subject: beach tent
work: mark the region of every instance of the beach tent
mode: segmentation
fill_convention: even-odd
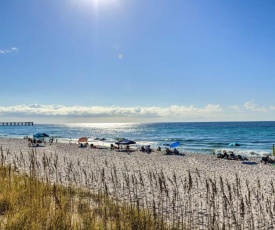
[[[87,143],[88,142],[88,138],[86,137],[81,137],[80,139],[79,137],[78,143]]]
[[[175,142],[171,144],[170,147],[171,148],[175,148],[179,146],[180,144],[180,142]]]
[[[119,145],[126,145],[127,147],[132,144],[136,144],[136,142],[131,140],[125,139],[120,141],[119,141],[114,144],[118,145],[118,149],[119,147]],[[126,148],[126,151],[129,151],[127,149],[129,148]]]

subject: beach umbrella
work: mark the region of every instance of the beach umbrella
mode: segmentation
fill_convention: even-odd
[[[34,138],[42,138],[49,137],[49,135],[45,133],[36,133],[38,134],[34,134],[33,137]]]
[[[88,138],[86,137],[81,137],[80,139],[79,137],[78,143],[87,143],[88,142]]]
[[[170,147],[171,148],[175,148],[179,146],[180,144],[180,142],[175,142],[171,144]]]
[[[131,140],[125,139],[124,140],[116,142],[115,144],[120,145],[126,145],[135,144],[137,143]]]

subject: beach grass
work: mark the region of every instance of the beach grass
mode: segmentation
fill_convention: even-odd
[[[152,214],[144,209],[142,210],[127,204],[117,203],[109,197],[104,194],[94,194],[84,189],[61,186],[54,184],[42,182],[32,175],[25,174],[19,174],[10,166],[0,166],[0,229],[54,229],[59,230],[66,229],[166,229],[164,223],[160,225],[161,222],[155,221]]]

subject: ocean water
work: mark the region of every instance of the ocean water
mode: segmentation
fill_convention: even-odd
[[[238,154],[261,156],[265,154],[271,154],[273,144],[275,144],[275,122],[185,122],[178,123],[81,123],[59,124],[35,124],[32,126],[0,126],[0,137],[5,137],[22,138],[25,136],[31,136],[36,133],[43,132],[48,134],[53,137],[57,138],[59,142],[77,142],[78,138],[85,136],[89,138],[90,143],[97,143],[93,140],[97,137],[102,138],[106,138],[106,142],[101,142],[98,144],[108,146],[116,141],[114,139],[119,137],[133,140],[137,142],[137,147],[144,145],[149,145],[154,148],[158,146],[165,148],[165,144],[170,144],[176,141],[180,142],[179,150],[184,151],[208,154],[215,152],[217,153],[223,150],[230,150]],[[238,143],[240,146],[229,146],[230,143]]]

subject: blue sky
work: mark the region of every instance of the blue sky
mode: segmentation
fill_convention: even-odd
[[[248,0],[239,1],[181,0],[166,1],[162,0],[48,0],[0,1],[0,76],[1,80],[0,101],[0,120],[6,121],[12,119],[16,121],[30,119],[40,122],[75,122],[198,121],[274,120],[275,116],[275,13],[275,2],[271,0],[262,1]]]

